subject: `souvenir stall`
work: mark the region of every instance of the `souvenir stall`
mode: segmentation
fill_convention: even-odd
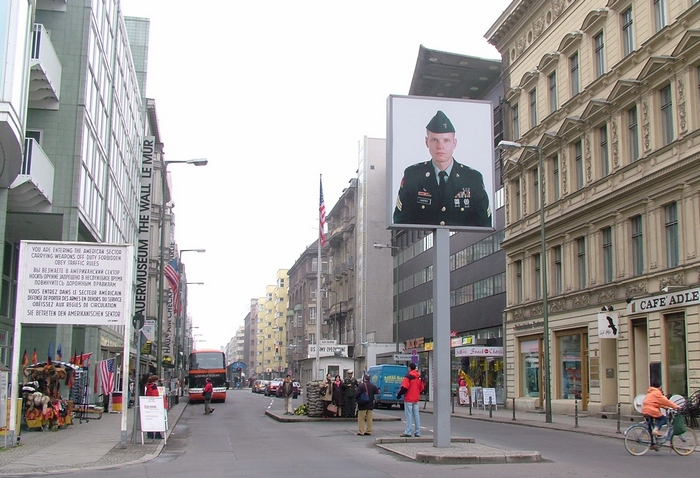
[[[62,386],[68,396],[75,378],[75,365],[61,362],[41,362],[25,366],[23,370],[25,383],[21,386],[21,394],[23,399],[22,418],[22,425],[28,429],[55,430],[72,424],[73,402],[63,397],[61,392]]]

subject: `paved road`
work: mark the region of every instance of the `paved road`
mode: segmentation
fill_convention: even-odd
[[[417,463],[376,448],[374,438],[396,436],[402,432],[403,422],[375,422],[372,438],[357,436],[355,421],[282,423],[265,416],[266,409],[282,410],[283,400],[254,394],[247,390],[230,391],[226,404],[216,404],[214,414],[204,417],[202,405],[188,406],[173,431],[163,452],[157,459],[141,464],[55,475],[75,478],[90,477],[176,478],[183,477],[234,477],[277,476],[320,478],[387,478],[460,476],[481,477],[503,476],[507,477],[530,476],[546,477],[607,476],[696,476],[700,461],[700,454],[681,458],[669,450],[636,458],[626,453],[621,439],[582,433],[522,426],[511,423],[453,418],[451,424],[452,436],[472,436],[479,443],[506,449],[533,450],[541,452],[545,462],[534,464],[465,465],[433,465]],[[431,436],[432,414],[424,413],[422,417],[423,436]],[[401,417],[403,412],[395,410],[379,412]],[[90,450],[75,450],[81,454]],[[301,404],[301,398],[294,402]]]

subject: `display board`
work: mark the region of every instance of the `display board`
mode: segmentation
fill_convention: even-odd
[[[139,399],[139,407],[142,438],[142,444],[143,442],[143,432],[162,432],[164,437],[167,429],[167,416],[162,398],[155,396],[141,396]]]

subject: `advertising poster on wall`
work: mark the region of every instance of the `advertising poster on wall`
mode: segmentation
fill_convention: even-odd
[[[493,142],[493,115],[491,102],[486,101],[431,98],[393,95],[387,99],[387,223],[389,228],[401,228],[432,229],[444,227],[453,230],[490,231],[494,228],[491,211],[494,191],[493,174],[494,149]]]

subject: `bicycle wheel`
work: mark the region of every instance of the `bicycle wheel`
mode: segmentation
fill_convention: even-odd
[[[626,450],[631,454],[635,456],[639,456],[645,454],[649,449],[651,445],[651,435],[646,426],[647,425],[637,425],[629,428],[626,432],[624,441]]]
[[[686,456],[692,453],[698,445],[698,440],[696,432],[690,428],[686,428],[686,431],[680,435],[673,435],[671,442],[671,446],[674,451],[681,456]],[[682,419],[682,417],[678,417],[677,419]]]

